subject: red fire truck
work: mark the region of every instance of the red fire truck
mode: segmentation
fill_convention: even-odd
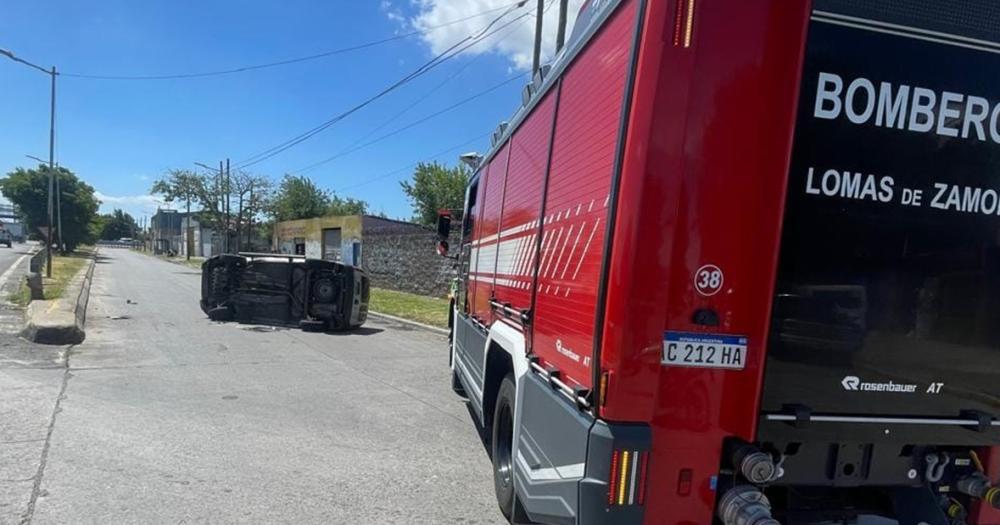
[[[1000,201],[1000,6],[987,0],[589,0],[565,49],[526,89],[522,109],[497,131],[468,188],[456,254],[461,276],[454,307],[451,361],[454,388],[464,393],[490,438],[498,503],[511,521],[553,524],[897,524],[910,525],[1000,524],[1000,490],[994,487],[1000,463]]]

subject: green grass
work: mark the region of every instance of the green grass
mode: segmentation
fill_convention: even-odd
[[[387,314],[438,327],[447,328],[450,301],[445,298],[429,297],[402,292],[376,288],[372,288],[370,298],[369,309],[374,312]]]
[[[30,290],[28,287],[26,282],[22,280],[17,290],[9,295],[8,299],[10,302],[20,306],[25,306],[30,303],[31,297]]]
[[[54,256],[52,264],[52,278],[44,277],[45,270],[43,266],[43,293],[44,299],[49,300],[62,297],[69,282],[87,263],[88,259],[92,256],[92,249],[88,247],[83,247],[70,254]],[[22,282],[17,291],[11,294],[8,299],[13,303],[25,307],[31,300],[31,293],[26,283]]]
[[[43,293],[46,300],[54,299],[62,297],[69,282],[87,263],[93,252],[85,249],[81,249],[71,254],[55,256],[52,264],[53,270],[51,278],[43,277]]]

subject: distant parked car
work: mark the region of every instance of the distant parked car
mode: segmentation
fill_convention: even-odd
[[[13,238],[11,234],[8,230],[4,229],[0,229],[0,244],[4,244],[8,248],[12,248]]]
[[[335,262],[271,254],[243,254],[210,257],[202,264],[202,290],[201,309],[212,319],[218,321],[237,321],[243,323],[279,325],[296,325],[307,331],[347,330],[361,326],[367,319],[369,296],[369,277],[359,268]]]

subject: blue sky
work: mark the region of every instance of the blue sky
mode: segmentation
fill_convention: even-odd
[[[147,194],[152,181],[170,168],[194,168],[193,162],[213,164],[228,156],[235,163],[296,136],[360,102],[414,70],[454,41],[487,25],[501,10],[436,30],[355,52],[247,73],[193,79],[117,81],[59,77],[57,89],[57,160],[97,189],[104,198],[103,212],[119,206],[138,216],[152,214],[158,204]],[[0,47],[46,67],[54,65],[62,72],[104,75],[162,75],[211,71],[293,58],[359,44],[438,25],[510,5],[513,0],[227,0],[198,2],[113,0],[74,2],[47,0],[7,0],[0,18]],[[366,136],[368,141],[405,126],[524,72],[534,19],[529,17],[300,145],[247,169],[276,179],[347,149]],[[373,209],[400,218],[413,214],[397,183],[411,175],[406,166],[488,133],[517,107],[523,82],[518,79],[462,107],[305,173],[326,189],[368,201]],[[0,174],[34,163],[23,156],[48,157],[49,76],[0,57]],[[453,163],[461,151],[485,150],[488,138],[480,138],[436,160]],[[416,101],[420,102],[389,124],[385,123]],[[530,9],[529,5],[505,18],[509,20]]]

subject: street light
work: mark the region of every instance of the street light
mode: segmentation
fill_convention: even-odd
[[[59,178],[50,173],[50,179],[54,178],[55,182],[55,205],[57,220],[57,230],[60,250],[65,251],[65,246],[62,234],[61,209],[61,191]],[[26,155],[26,157],[44,164],[47,162],[42,159],[31,155]],[[51,210],[50,213],[50,226],[51,224]],[[55,167],[59,167],[57,163]],[[48,238],[51,242],[51,237]]]
[[[10,50],[0,49],[0,54],[12,60],[47,74],[51,76],[50,108],[49,157],[48,161],[49,169],[48,208],[48,231],[46,237],[47,268],[46,272],[48,277],[52,277],[52,256],[51,252],[52,240],[53,216],[54,158],[54,141],[56,82],[57,71],[54,66],[49,70],[16,56]]]

